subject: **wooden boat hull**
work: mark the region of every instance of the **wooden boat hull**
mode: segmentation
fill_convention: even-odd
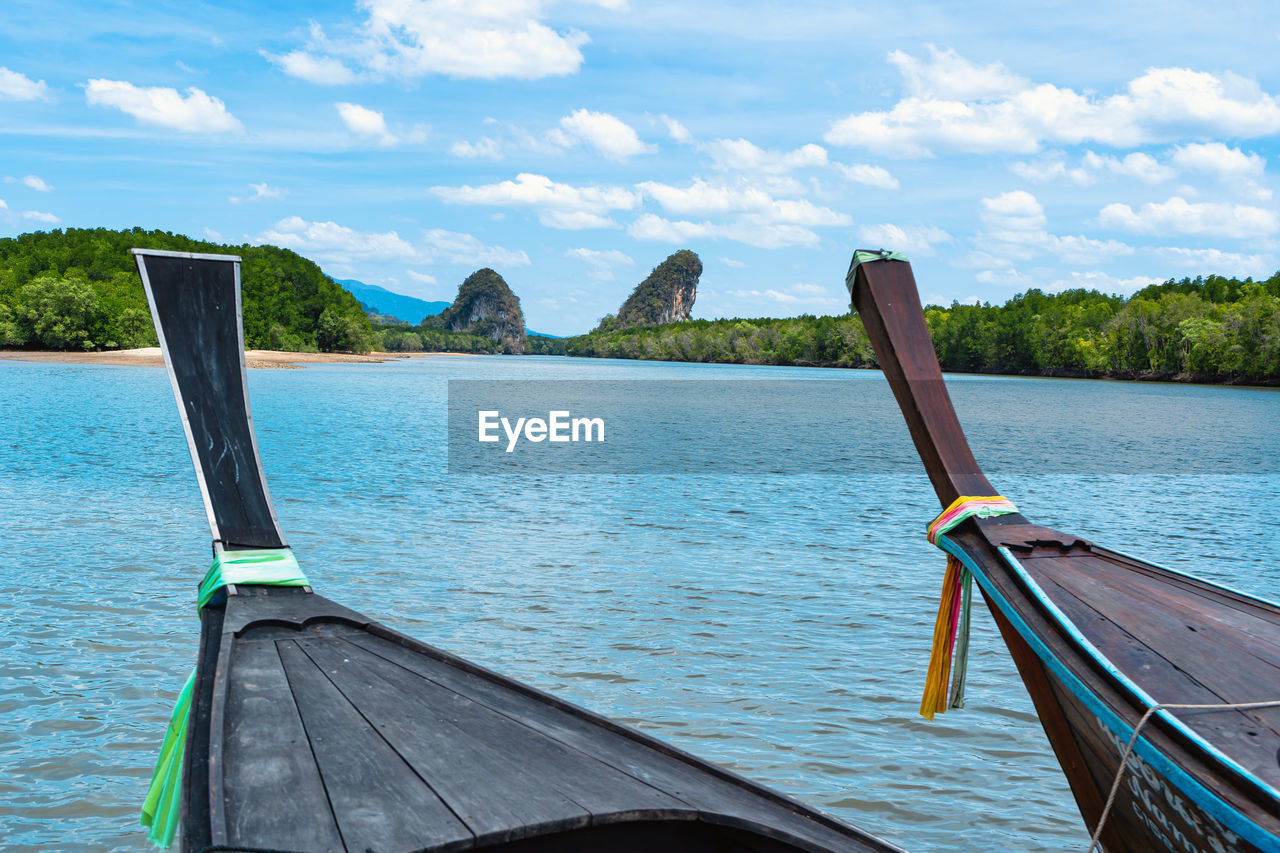
[[[515,851],[716,851],[889,853],[898,847],[632,730],[412,639],[312,592],[288,547],[272,506],[252,427],[245,373],[238,257],[135,249],[213,534],[214,566],[200,587],[201,639],[187,722],[180,802],[183,846],[191,851],[447,851],[485,848]],[[163,811],[144,816],[164,844],[172,828],[170,761],[156,778]]]
[[[1020,564],[1015,552],[1002,553],[978,533],[956,535],[948,551],[961,559],[973,574],[1011,652],[1090,831],[1095,830],[1136,726],[1150,704],[1150,698],[1069,619],[1064,619],[1053,599]],[[1236,776],[1180,730],[1169,730],[1158,717],[1145,724],[1130,753],[1100,840],[1107,851],[1280,851],[1280,807],[1263,786],[1238,778],[1239,787],[1224,786],[1221,780]]]
[[[653,739],[412,639],[302,588],[240,587],[206,609],[185,766],[184,848],[263,849],[303,851],[589,850],[824,851],[895,851],[895,846]]]
[[[937,538],[938,544],[964,565],[976,580],[1012,654],[1088,826],[1107,851],[1280,851],[1280,607],[1092,545],[1083,539],[1031,523],[1004,502],[993,517],[972,517]],[[857,251],[847,279],[853,301],[906,420],[923,464],[943,507],[978,506],[998,494],[974,459],[951,403],[924,321],[910,265],[893,253]]]

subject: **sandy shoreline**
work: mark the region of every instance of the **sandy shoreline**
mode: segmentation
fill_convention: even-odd
[[[469,353],[314,353],[259,350],[246,351],[246,367],[253,369],[297,369],[309,364],[326,363],[379,363],[404,359],[439,355],[448,356],[467,356]],[[94,352],[0,350],[0,361],[6,360],[86,364],[139,366],[163,366],[163,357],[158,347],[136,349]]]

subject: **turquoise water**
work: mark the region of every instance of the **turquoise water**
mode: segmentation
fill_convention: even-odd
[[[254,411],[266,471],[282,526],[318,591],[418,637],[655,734],[915,850],[1081,850],[1087,841],[1068,791],[989,615],[977,608],[967,708],[926,724],[916,714],[943,562],[920,534],[938,509],[882,377],[873,372],[500,357],[430,357],[380,365],[336,365],[249,372]],[[172,700],[194,660],[197,629],[191,598],[208,561],[209,534],[167,378],[162,369],[0,362],[0,839],[7,850],[146,850],[136,816]],[[1280,426],[1280,393],[1258,389],[952,377],[957,408],[995,484],[1031,517],[1157,562],[1272,598],[1280,597],[1280,541],[1274,518]],[[851,458],[848,474],[712,475],[691,471],[569,478],[448,474],[445,449],[446,380],[451,379],[808,379],[851,384],[858,401],[835,440]],[[726,436],[727,454],[751,437]]]

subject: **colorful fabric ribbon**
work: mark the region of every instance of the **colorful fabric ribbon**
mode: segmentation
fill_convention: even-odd
[[[948,553],[947,567],[934,631],[932,648],[920,710],[921,715],[930,720],[948,708],[963,708],[968,653],[972,596],[972,575],[960,560]],[[939,538],[969,518],[986,518],[1018,512],[1017,506],[1002,496],[960,496],[928,526],[927,540],[940,547]]]
[[[196,675],[194,670],[180,693],[171,716],[142,809],[140,824],[149,828],[148,838],[159,848],[171,848],[179,820],[183,761],[189,716]],[[289,548],[218,552],[199,587],[197,602],[198,611],[208,604],[217,591],[230,584],[245,584],[283,586],[305,586],[310,585]]]

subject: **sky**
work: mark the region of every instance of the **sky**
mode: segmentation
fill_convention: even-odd
[[[803,2],[620,0],[316,0],[293,2],[126,0],[5,0],[0,40],[0,237],[60,227],[157,228],[226,243],[270,243],[296,250],[336,278],[352,278],[425,299],[451,299],[467,274],[486,265],[499,271],[520,298],[529,327],[560,336],[587,331],[672,251],[693,249],[705,264],[693,316],[711,318],[845,313],[849,308],[843,278],[854,248],[888,248],[908,254],[926,302],[1003,301],[1022,291],[1083,287],[1128,294],[1151,282],[1207,274],[1266,277],[1280,269],[1280,219],[1274,161],[1280,151],[1280,7],[1272,2]]]

